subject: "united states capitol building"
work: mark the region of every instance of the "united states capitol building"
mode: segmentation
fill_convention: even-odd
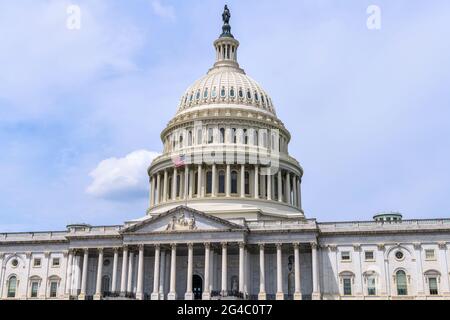
[[[192,84],[182,96],[176,113],[161,134],[164,153],[153,161],[148,170],[150,188],[149,207],[145,216],[117,226],[68,225],[66,231],[21,233],[0,233],[0,299],[145,299],[149,300],[200,299],[298,300],[343,299],[450,299],[449,266],[450,219],[422,220],[404,220],[398,212],[375,215],[374,221],[320,222],[304,214],[301,197],[303,169],[297,160],[289,155],[290,133],[276,113],[271,97],[258,83],[248,76],[238,63],[237,54],[239,43],[231,33],[229,9],[224,8],[222,34],[214,42],[215,62],[207,74]]]

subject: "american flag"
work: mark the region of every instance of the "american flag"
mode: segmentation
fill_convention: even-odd
[[[172,157],[172,161],[175,167],[176,168],[183,167],[185,164],[185,155],[177,155]]]

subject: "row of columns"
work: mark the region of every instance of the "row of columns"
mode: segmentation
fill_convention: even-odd
[[[152,176],[150,180],[150,207],[172,200],[183,199],[190,199],[194,198],[194,169],[190,166],[186,165],[180,174],[178,180],[178,169],[174,168],[170,174],[169,169],[165,169],[163,173],[159,172]],[[255,165],[253,170],[254,182],[253,199],[259,199],[261,188],[265,199],[270,200],[276,200],[282,203],[286,203],[301,209],[301,198],[300,185],[301,181],[298,175],[288,172],[284,173],[285,191],[283,195],[283,174],[280,169],[277,174],[278,186],[277,185],[278,199],[275,199],[273,192],[275,185],[274,179],[275,175],[268,175],[267,184],[265,179],[261,179],[260,170],[259,166]],[[197,165],[197,192],[195,197],[202,198],[206,196],[206,183],[203,172],[204,169],[202,165]],[[217,164],[211,165],[212,183],[212,189],[211,196],[216,197],[218,193],[218,175]],[[231,165],[226,165],[225,170],[225,197],[231,197]],[[239,169],[240,183],[240,192],[239,197],[246,198],[245,187],[245,174],[247,170],[245,165],[241,165]],[[171,189],[170,198],[169,200],[168,193],[169,186]],[[172,178],[172,185],[168,186],[170,177]]]
[[[155,247],[153,288],[151,299],[156,300],[164,299],[163,282],[159,280],[164,278],[165,254],[161,256],[161,246],[156,243]],[[132,275],[134,254],[126,245],[123,249],[122,271],[120,287],[120,292],[132,292]],[[210,286],[211,282],[210,265],[211,243],[204,243],[204,289],[202,299],[209,300],[211,296]],[[171,244],[170,281],[170,286],[167,300],[177,300],[176,285],[177,244]],[[277,285],[276,300],[284,300],[282,264],[282,243],[277,243],[276,248],[276,275]],[[265,247],[268,245],[260,243],[259,248],[259,260],[260,270],[258,299],[266,300],[265,255]],[[144,245],[139,245],[138,268],[136,294],[136,299],[144,300]],[[300,243],[294,243],[294,262],[295,286],[294,299],[299,301],[302,297],[301,293],[300,260]],[[317,244],[312,243],[312,264],[313,298],[320,299]],[[194,298],[192,285],[193,271],[193,243],[188,243],[188,255],[187,278],[185,300],[190,300]],[[245,289],[245,243],[239,243],[239,292],[244,293]],[[222,274],[221,289],[222,293],[227,294],[228,244],[222,242]],[[101,290],[103,266],[104,249],[100,248],[98,252],[98,262],[96,284],[94,299],[101,299]],[[85,299],[86,295],[88,267],[89,250],[85,248],[82,271],[80,299]],[[111,291],[116,292],[118,257],[119,248],[114,248],[112,283]],[[71,273],[69,271],[74,255],[70,251],[68,259],[68,286],[66,286],[66,293],[70,293]]]

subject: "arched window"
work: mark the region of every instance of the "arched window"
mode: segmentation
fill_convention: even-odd
[[[231,132],[232,136],[231,135],[231,140],[233,143],[237,143],[237,139],[236,130],[237,132],[236,128],[232,128]]]
[[[220,143],[224,143],[225,141],[225,130],[224,128],[220,128]]]
[[[212,144],[214,141],[214,132],[213,128],[208,128],[208,144]]]
[[[192,132],[190,129],[188,132],[188,146],[192,146]]]
[[[255,99],[255,101],[257,101],[258,103],[259,99],[259,96],[257,92],[255,91],[254,95]]]
[[[199,100],[200,98],[200,89],[198,89],[196,96],[196,100]]]
[[[408,294],[407,287],[407,278],[406,273],[402,270],[400,270],[396,272],[396,276],[397,292],[398,295],[406,295]]]
[[[222,87],[221,92],[221,96],[222,98],[226,96],[226,94],[225,87]]]
[[[230,97],[234,97],[233,98],[235,97],[235,92],[233,87],[231,87],[230,92]]]
[[[247,99],[250,100],[251,100],[251,93],[249,89],[247,92]]]
[[[259,145],[259,134],[258,130],[254,130],[254,145],[257,146]]]
[[[213,99],[214,98],[217,96],[216,87],[213,87],[211,95]]]
[[[243,136],[244,144],[247,145],[248,143],[248,136],[247,129],[243,129]]]
[[[250,195],[250,173],[247,171],[245,171],[245,193],[246,195]]]
[[[204,92],[203,97],[204,98],[206,99],[208,96],[208,88],[205,88]]]
[[[179,148],[182,148],[183,146],[183,137],[181,134],[179,137]]]
[[[190,96],[189,101],[192,102],[193,98],[193,93],[191,93]]]
[[[239,93],[238,91],[239,97],[239,98],[243,98],[244,95],[243,92],[242,88],[239,88]]]
[[[231,174],[231,193],[233,194],[237,194],[238,192],[238,187],[237,189],[238,181],[237,182],[238,175],[237,171],[232,171]]]
[[[7,293],[7,297],[10,298],[14,298],[16,297],[17,285],[17,280],[16,276],[13,276],[9,278],[8,283],[7,289],[8,289]]]
[[[220,172],[219,170],[219,188],[218,192],[222,194],[225,193],[225,173],[222,169]]]
[[[211,194],[212,192],[212,172],[210,171],[209,170],[206,174],[206,192],[207,194]]]

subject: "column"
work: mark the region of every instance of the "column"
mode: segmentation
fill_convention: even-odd
[[[102,282],[103,262],[103,248],[99,248],[101,249],[98,249],[99,253],[98,258],[97,275],[96,282],[96,289],[94,297],[94,300],[101,300],[102,290],[101,286]]]
[[[297,207],[298,205],[298,204],[297,197],[298,199],[297,190],[297,177],[295,174],[293,177],[293,206]]]
[[[149,179],[151,180],[150,185],[151,185],[150,188],[150,207],[153,207],[155,203],[154,199],[155,193],[155,180],[153,176]]]
[[[441,271],[442,276],[441,277],[441,283],[440,288],[441,290],[440,295],[447,296],[450,294],[450,290],[449,275],[448,277],[449,272],[447,254],[447,246],[446,242],[440,242],[438,243],[439,251],[439,263]],[[421,275],[422,277],[423,279],[423,275]]]
[[[155,244],[155,249],[154,268],[154,274],[153,291],[151,295],[151,300],[159,300],[159,287],[160,259],[160,246],[158,243],[156,246]]]
[[[258,300],[266,300],[265,280],[265,259],[264,244],[259,244],[259,251],[260,255],[259,259],[260,265],[260,288],[258,296]]]
[[[198,190],[197,196],[199,199],[202,195],[202,164],[198,165],[198,181],[197,192]]]
[[[127,292],[130,293],[132,292],[132,285],[133,275],[134,257],[134,252],[132,251],[129,252],[129,256],[128,273]]]
[[[221,279],[222,295],[225,296],[227,295],[227,280],[228,282],[227,273],[227,243],[222,243],[222,275]]]
[[[270,174],[270,170],[268,170],[267,181],[267,200],[272,200],[272,180],[273,176]]]
[[[155,202],[156,204],[160,204],[161,198],[161,176],[158,172],[157,176],[157,180],[156,193],[156,197]]]
[[[160,300],[164,300],[165,298],[165,284],[166,264],[166,254],[165,250],[161,250],[161,254],[160,273],[159,294],[159,298]]]
[[[119,249],[118,248],[114,248],[113,268],[112,277],[112,283],[111,290],[112,292],[116,292],[117,286],[117,277],[118,259],[118,253]]]
[[[211,296],[210,287],[210,246],[209,242],[204,244],[205,248],[205,252],[204,281],[204,290],[202,295],[202,299],[205,300],[210,300]]]
[[[177,299],[176,288],[176,244],[172,244],[171,247],[171,265],[170,272],[171,270],[170,279],[170,291],[168,295],[168,300],[175,300]]]
[[[291,195],[290,178],[290,174],[291,173],[287,172],[286,177],[285,184],[286,182],[285,192],[286,190],[286,202],[287,204],[291,204]]]
[[[228,164],[226,167],[226,180],[225,184],[226,190],[226,197],[230,197],[231,195],[231,165]]]
[[[283,284],[282,279],[283,281],[282,272],[282,245],[283,244],[280,243],[276,244],[277,264],[277,285],[276,300],[284,300]]]
[[[245,270],[244,261],[244,255],[245,243],[239,243],[239,291],[240,293],[244,293],[244,274]]]
[[[185,166],[184,177],[184,198],[185,200],[188,199],[189,193],[189,166],[187,165]]]
[[[195,183],[194,178],[194,170],[191,170],[189,173],[189,182],[190,180],[189,187],[189,199],[191,199],[193,198],[194,184]]]
[[[176,167],[175,167],[173,172],[172,181],[172,200],[176,200],[177,196],[177,178],[178,172]]]
[[[188,257],[187,278],[187,287],[185,295],[185,300],[193,300],[194,296],[193,295],[193,282],[192,284],[193,278],[193,243],[188,243]]]
[[[168,188],[168,173],[167,169],[165,170],[164,171],[164,175],[163,192],[163,202],[167,202]]]
[[[81,290],[80,297],[79,295],[79,300],[84,300],[86,297],[87,280],[88,270],[88,261],[89,251],[88,249],[84,249],[83,267],[82,270]]]
[[[294,265],[295,279],[295,285],[294,300],[302,300],[301,287],[300,263],[300,256],[299,243],[294,243],[294,257],[295,263],[294,261],[295,267]]]
[[[73,256],[73,251],[71,250],[69,250],[68,260],[67,264],[66,273],[66,281],[65,292],[66,296],[70,296],[72,272]],[[0,270],[2,265],[0,262]],[[0,279],[1,281],[1,276]]]
[[[240,171],[241,175],[240,180],[240,188],[241,198],[245,198],[245,165],[241,165],[241,169]]]
[[[122,266],[121,285],[121,290],[120,288],[121,293],[125,293],[127,289],[126,287],[127,283],[127,275],[128,257],[128,247],[126,246],[125,245],[123,249]]]
[[[302,206],[302,200],[301,183],[301,178],[299,178],[298,181],[298,207],[303,213]]]
[[[138,300],[143,300],[144,298],[144,289],[143,291],[144,285],[144,254],[145,246],[141,244],[139,247],[138,269],[137,283],[136,298]]]
[[[278,190],[278,200],[279,202],[283,202],[282,187],[282,176],[281,167],[278,172],[278,186],[277,184]]]
[[[321,298],[319,283],[319,276],[318,255],[318,244],[314,242],[312,244],[311,242],[312,254],[312,267],[313,287],[312,300],[320,300]]]
[[[216,197],[217,193],[217,169],[216,164],[213,164],[212,167],[212,197]]]
[[[254,173],[254,197],[255,199],[259,199],[259,168],[256,164],[255,166]]]

